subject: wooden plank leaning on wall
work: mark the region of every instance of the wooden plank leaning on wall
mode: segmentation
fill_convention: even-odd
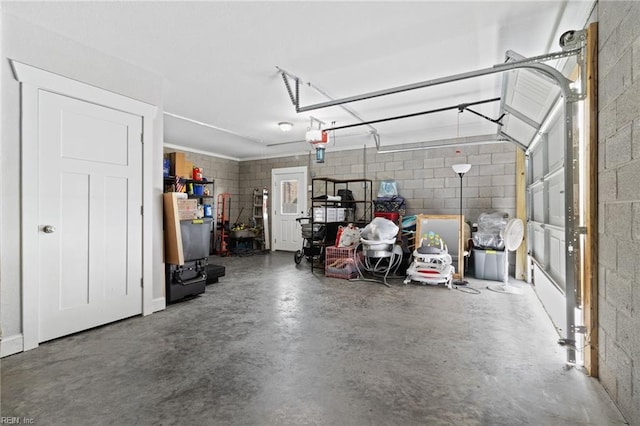
[[[589,376],[599,377],[598,360],[598,220],[597,214],[598,210],[598,111],[598,37],[598,23],[594,22],[587,27],[586,74],[587,78],[584,111],[585,134],[583,139],[585,143],[585,206],[586,210],[585,219],[586,230],[585,245],[583,252],[583,275],[582,279],[583,287],[583,322],[586,327],[586,347],[584,353],[584,364]]]

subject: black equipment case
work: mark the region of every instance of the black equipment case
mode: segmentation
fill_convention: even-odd
[[[180,221],[181,239],[184,255],[184,265],[177,265],[167,264],[165,273],[166,285],[166,299],[168,303],[173,303],[182,299],[195,296],[205,291],[207,280],[207,268],[210,240],[210,234],[212,227],[212,218],[204,218],[204,219]]]
[[[207,278],[206,271],[206,260],[189,261],[182,266],[174,265],[166,265],[166,297],[168,303],[172,303],[182,299],[192,297],[204,292],[205,290]]]

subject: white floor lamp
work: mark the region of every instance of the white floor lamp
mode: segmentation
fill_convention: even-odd
[[[462,210],[462,190],[463,176],[470,170],[471,166],[470,164],[453,164],[452,167],[453,171],[459,175],[460,179],[460,205],[459,218],[460,222],[459,233],[459,245],[458,264],[459,276],[461,277],[452,284],[459,285],[466,285],[469,283],[464,278],[464,267],[460,266],[464,264],[464,234]]]

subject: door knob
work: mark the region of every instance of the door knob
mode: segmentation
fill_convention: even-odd
[[[54,233],[55,231],[55,227],[51,225],[47,225],[43,227],[43,232],[48,233]]]

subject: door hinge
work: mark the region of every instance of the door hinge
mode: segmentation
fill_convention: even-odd
[[[142,132],[140,135],[140,141],[143,145],[144,143],[144,135]]]
[[[140,210],[140,214],[143,215],[144,215],[143,208],[143,207],[141,204]]]
[[[143,278],[141,278],[140,281],[141,288],[144,288],[144,285]]]

